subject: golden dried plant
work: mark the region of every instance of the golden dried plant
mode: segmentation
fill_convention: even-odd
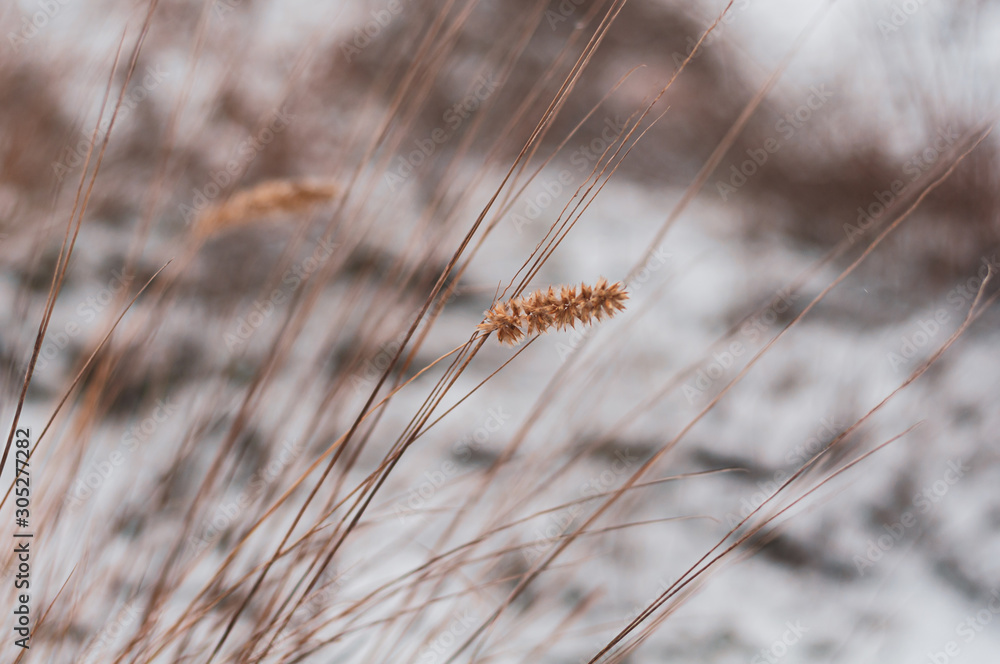
[[[296,180],[281,179],[263,182],[233,195],[222,203],[208,208],[197,217],[194,227],[195,234],[202,238],[231,227],[260,220],[274,214],[301,212],[313,206],[330,201],[339,193],[339,187],[329,180],[306,179]]]
[[[513,298],[505,302],[497,302],[486,314],[486,319],[476,327],[487,334],[496,332],[499,343],[514,345],[521,341],[526,334],[543,333],[552,328],[561,329],[572,327],[578,322],[587,324],[609,318],[625,308],[624,302],[629,296],[621,282],[610,284],[602,276],[593,287],[582,282],[579,288],[562,285],[557,296],[553,287],[536,291],[529,295]]]

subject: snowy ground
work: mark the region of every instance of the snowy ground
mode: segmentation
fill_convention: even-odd
[[[594,653],[817,450],[891,395],[958,328],[968,312],[987,265],[998,267],[997,247],[986,245],[958,273],[928,287],[887,275],[923,272],[895,251],[877,250],[787,332],[707,414],[700,413],[754,356],[850,264],[836,260],[797,282],[827,251],[752,222],[755,199],[724,201],[717,195],[718,172],[657,247],[649,245],[692,177],[646,178],[624,171],[607,185],[531,286],[623,279],[637,265],[628,312],[582,336],[567,332],[546,334],[417,442],[372,503],[371,529],[362,529],[336,567],[345,573],[334,601],[359,597],[379,582],[419,564],[438,544],[448,510],[459,506],[485,465],[524,431],[524,443],[493,491],[474,508],[448,542],[472,538],[501,515],[519,516],[619,486],[640,464],[699,419],[643,479],[732,467],[744,469],[660,484],[632,492],[597,525],[683,517],[609,532],[565,553],[572,563],[528,600],[553,609],[512,618],[491,640],[497,662],[527,661],[531,643],[556,631],[565,612],[596,588],[604,593],[542,662],[575,662]],[[993,663],[1000,648],[1000,440],[998,315],[988,310],[924,375],[896,395],[847,439],[833,462],[790,488],[799,497],[839,464],[921,423],[911,432],[836,478],[780,518],[769,545],[745,558],[726,558],[628,662]],[[58,421],[56,437],[88,436],[84,470],[122,448],[133,460],[78,506],[80,538],[114,514],[141,514],[148,487],[173,467],[171,445],[203,417],[209,441],[219,439],[282,317],[270,317],[236,350],[224,340],[249,316],[260,284],[253,266],[274,264],[288,235],[266,227],[250,229],[230,254],[210,245],[194,258],[149,355],[138,357],[172,378],[163,397],[182,417],[167,416],[138,447],[125,443],[155,412],[156,400],[143,393],[85,433]],[[65,387],[68,374],[105,328],[119,284],[114,272],[133,239],[113,206],[100,208],[85,225],[22,419],[40,429]],[[878,24],[899,8],[846,3],[832,12],[779,87],[783,97],[760,112],[778,117],[818,81],[829,81],[842,99],[862,99],[880,75],[857,65],[865,51],[842,36],[858,24],[885,36],[884,49],[906,49],[901,35]],[[562,206],[552,202],[535,222],[523,224],[526,202],[513,203],[417,358],[421,365],[467,340],[499,282],[506,285]],[[313,315],[256,414],[262,430],[281,424],[293,441],[322,404],[319,390],[299,390],[325,353],[350,352],[350,334],[335,340],[323,315]],[[22,288],[38,236],[21,228],[7,231],[2,252],[0,351],[5,363],[3,415],[9,416],[20,360],[32,338],[45,290]],[[769,73],[785,51],[755,46],[765,28],[775,44],[789,45],[818,4],[738,2],[728,33],[756,72]],[[380,223],[362,248],[394,257],[406,249],[407,235],[384,220],[398,214],[398,228],[412,229],[426,193],[414,185],[391,199],[383,186],[364,205]],[[442,615],[472,616],[427,645],[411,635],[413,661],[438,661],[507,595],[502,583],[454,603]],[[430,383],[416,382],[397,396],[352,477],[361,480],[426,397]],[[291,45],[304,23],[295,9],[271,24],[262,9],[253,28],[268,40],[248,60]],[[155,229],[140,272],[147,275],[178,253],[179,215],[171,213]],[[456,385],[445,406],[472,389],[512,354],[491,340]],[[170,73],[150,101],[180,94],[185,52],[153,34],[150,48]],[[871,103],[872,128],[897,123],[899,164],[921,147],[919,131],[909,136],[888,95]],[[546,540],[581,514],[564,509],[526,523],[502,543]],[[326,426],[338,432],[362,404],[373,373],[360,372]],[[564,171],[580,176],[570,148],[543,170],[523,197],[535,202]],[[473,220],[504,174],[491,166],[455,216]],[[99,568],[130,567],[126,534],[100,545]],[[961,83],[979,82],[997,53],[971,49]],[[917,2],[897,28],[926,30],[941,8]],[[351,300],[347,285],[335,282],[323,290],[317,312],[336,311]],[[373,364],[407,319],[385,320],[371,346]],[[180,514],[167,512],[146,531],[149,542],[168,542]],[[52,585],[74,554],[50,551],[38,562]],[[338,140],[323,136],[295,167],[312,168]],[[269,99],[282,80],[271,71],[246,98]],[[553,403],[534,421],[533,409],[555,376],[560,381]],[[364,13],[352,6],[332,20],[346,35]],[[413,532],[407,547],[386,551],[386,530]],[[503,560],[514,571],[535,561],[530,548]],[[304,469],[319,444],[293,453],[292,467]],[[582,461],[544,481],[551,469],[587,448]],[[80,42],[100,53],[111,36],[105,31]],[[190,186],[180,175],[170,203],[183,203]],[[144,122],[163,122],[165,106],[150,103]],[[179,150],[212,153],[182,135]],[[74,31],[67,16],[57,16],[50,29]],[[971,95],[992,108],[991,90],[985,86]],[[994,21],[986,13],[980,35],[986,45]],[[66,108],[90,89],[67,90]],[[218,141],[233,145],[243,134],[234,129]],[[295,266],[316,251],[307,241]],[[212,56],[205,66],[225,69],[226,61]],[[839,227],[855,218],[816,219]],[[195,577],[183,589],[192,594],[204,579]],[[90,616],[87,629],[98,629],[104,616]],[[133,318],[152,313],[141,300]],[[223,557],[213,549],[202,570]],[[479,169],[481,155],[472,154],[469,169]],[[195,103],[210,91],[194,88]],[[227,405],[206,414],[208,402]]]

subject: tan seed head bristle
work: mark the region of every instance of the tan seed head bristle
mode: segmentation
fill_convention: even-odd
[[[499,343],[513,345],[517,343],[527,334],[543,333],[554,327],[559,330],[574,326],[577,321],[587,324],[609,318],[625,308],[624,302],[629,296],[620,282],[609,285],[602,276],[593,287],[581,283],[579,293],[575,287],[561,286],[558,297],[552,287],[496,304],[486,314],[486,319],[476,327],[487,334],[496,332]]]
[[[577,297],[575,288],[564,286],[561,289],[560,297],[555,304],[555,315],[556,327],[561,330],[570,327],[575,327],[575,323],[577,319],[576,308],[576,301]]]
[[[263,182],[249,189],[236,193],[220,204],[207,208],[196,218],[194,232],[202,238],[228,228],[260,220],[274,214],[301,212],[315,205],[331,201],[339,192],[339,188],[330,181],[310,179],[300,180],[274,180]]]

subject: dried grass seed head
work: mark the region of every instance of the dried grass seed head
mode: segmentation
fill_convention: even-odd
[[[487,334],[496,332],[499,343],[513,345],[517,343],[527,334],[543,333],[554,327],[561,330],[575,325],[577,321],[587,324],[609,318],[625,308],[624,302],[629,296],[620,282],[610,285],[602,276],[592,288],[583,282],[577,291],[575,287],[561,286],[558,297],[552,287],[496,304],[486,314],[486,319],[476,327]]]

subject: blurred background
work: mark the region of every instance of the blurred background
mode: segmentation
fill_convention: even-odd
[[[10,0],[0,10],[4,37],[0,62],[0,413],[12,422],[54,277],[66,265],[19,420],[42,438],[34,457],[35,613],[40,618],[27,661],[208,661],[219,642],[217,661],[420,662],[994,662],[1000,649],[1000,429],[997,288],[986,276],[1000,267],[999,153],[996,137],[999,7],[990,2],[737,0],[733,2],[460,0],[133,2]],[[542,335],[518,353],[494,339],[418,372],[468,341],[495,297],[506,298],[527,273],[527,290],[608,279],[629,286],[628,311],[600,325]],[[598,658],[600,651],[666,590],[670,599]],[[255,588],[250,580],[286,542],[297,542]],[[536,270],[527,270],[556,227],[568,231]],[[739,544],[692,578],[705,554]],[[371,418],[357,418],[413,377]],[[108,341],[104,337],[150,278]],[[76,242],[67,265],[63,238]]]

